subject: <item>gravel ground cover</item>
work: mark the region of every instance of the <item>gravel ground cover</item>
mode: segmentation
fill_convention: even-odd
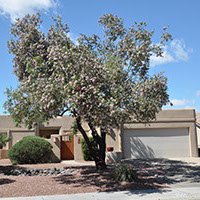
[[[155,183],[152,178],[148,178],[142,179],[136,183],[128,183],[124,182],[120,183],[115,181],[111,179],[110,175],[113,169],[113,166],[109,166],[107,170],[103,171],[97,171],[94,166],[70,166],[65,164],[57,163],[30,165],[21,165],[13,166],[9,164],[5,160],[0,163],[0,197],[5,197],[34,196],[47,195],[66,194],[91,192],[112,191],[118,191],[140,189],[145,189],[165,187],[163,185]],[[30,169],[36,169],[37,171],[49,169],[49,170],[54,169],[54,171],[61,170],[67,171],[67,173],[60,174],[54,173],[44,176],[40,173],[31,176],[30,174],[25,175],[13,174],[5,175],[4,172],[6,171],[13,170],[30,171]]]
[[[139,182],[133,183],[128,183],[124,182],[120,183],[111,179],[110,175],[113,169],[113,166],[109,166],[107,170],[103,171],[96,171],[95,166],[72,166],[60,163],[41,164],[33,165],[23,165],[11,166],[8,160],[0,160],[0,197],[38,196],[43,195],[47,195],[66,194],[91,192],[112,191],[134,190],[139,189],[166,188],[174,184],[187,182],[192,183],[196,183],[200,182],[200,166],[198,165],[193,166],[186,162],[165,159],[143,160],[126,160],[125,163],[139,170]],[[61,174],[55,173],[44,176],[42,174],[30,176],[28,175],[22,176],[6,175],[2,173],[5,169],[5,168],[26,170],[35,169],[39,170],[54,169],[54,171],[58,170],[66,170],[69,172]]]

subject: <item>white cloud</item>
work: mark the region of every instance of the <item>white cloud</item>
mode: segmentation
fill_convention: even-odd
[[[185,99],[181,100],[182,99],[171,99],[170,101],[172,102],[173,106],[183,106],[187,105],[190,101]]]
[[[189,54],[188,54],[190,50],[187,50],[185,44],[183,40],[178,40],[176,39],[172,41],[170,45],[173,53],[174,53],[174,55],[177,61],[188,61],[189,57]]]
[[[199,98],[200,94],[200,90],[199,89],[196,93],[196,94]]]
[[[195,112],[200,112],[200,106],[197,106],[196,102],[195,100],[181,99],[170,99],[170,101],[173,105],[172,106],[169,104],[168,104],[165,106],[163,107],[166,109],[176,109],[174,108],[178,109],[182,108],[183,109],[194,109],[197,111]]]
[[[154,55],[151,56],[150,61],[151,59],[150,65],[153,67],[157,65],[161,65],[166,64],[173,62],[179,62],[183,61],[185,62],[189,60],[189,54],[192,53],[192,49],[186,48],[186,46],[183,40],[175,39],[170,43],[170,45],[169,46],[165,46],[163,49],[163,57],[157,57]]]
[[[166,64],[172,62],[173,62],[176,60],[168,53],[166,45],[163,51],[163,56],[161,57],[157,57],[156,55],[152,55],[151,58],[151,66],[153,67],[157,65],[161,65]]]
[[[197,113],[200,113],[200,106],[186,106],[183,108],[188,109],[195,109],[196,114]]]
[[[21,18],[25,16],[27,14],[32,14],[39,11],[47,11],[52,8],[54,8],[57,6],[58,2],[57,0],[0,0],[0,14],[2,15],[10,18],[12,22],[14,22],[16,18]]]
[[[197,109],[197,107],[195,106],[186,106],[183,108],[188,109]]]
[[[197,103],[195,102],[197,101],[193,100],[190,102],[194,105]]]

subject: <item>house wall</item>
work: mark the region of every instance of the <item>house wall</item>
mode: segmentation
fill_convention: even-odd
[[[81,133],[78,133],[78,134],[74,136],[74,160],[83,160],[83,159],[81,148],[81,143],[80,142],[83,137]]]
[[[198,157],[197,142],[197,136],[195,124],[195,111],[192,109],[180,109],[176,110],[164,110],[158,114],[156,120],[147,125],[140,123],[127,122],[122,126],[120,130],[115,129],[111,131],[111,134],[106,136],[106,141],[107,147],[114,147],[114,152],[108,154],[111,159],[113,155],[115,158],[119,157],[123,157],[124,143],[125,134],[127,130],[140,129],[145,129],[143,130],[152,129],[177,129],[184,128],[188,129],[188,136],[190,156],[194,157]],[[64,115],[62,118],[60,117],[50,120],[42,125],[39,126],[34,129],[29,130],[25,127],[17,128],[14,123],[10,116],[2,115],[0,117],[0,132],[3,131],[7,132],[8,136],[11,136],[12,140],[7,146],[4,150],[7,150],[20,139],[27,135],[39,135],[40,130],[59,129],[59,135],[53,134],[49,140],[53,146],[53,151],[55,156],[60,160],[60,135],[71,134],[71,129],[74,119],[70,116]],[[74,136],[74,160],[82,160],[81,145],[80,140],[83,136],[79,133]],[[83,127],[90,136],[90,130],[84,122]]]
[[[57,162],[61,160],[60,147],[61,149],[60,139],[61,138],[56,136],[58,135],[51,135],[51,138],[49,139],[45,139],[49,142],[50,142],[53,147],[52,150],[53,153],[51,155],[51,162]]]
[[[23,127],[16,127],[14,122],[10,116],[8,115],[0,115],[0,133],[6,133],[8,137],[11,137],[11,141],[7,143],[6,147],[5,147],[1,150],[0,151],[0,159],[5,158],[7,158],[8,149],[12,146],[18,141],[20,140],[25,136],[31,135],[35,135],[35,129],[32,129],[30,130],[22,126]]]
[[[196,113],[196,125],[197,133],[198,147],[200,150],[200,113]]]
[[[22,139],[24,138],[22,137],[29,136],[33,136],[35,135],[35,131],[33,129],[32,131],[26,130],[22,131],[24,130],[12,130],[10,131],[11,141],[11,146],[12,146]]]
[[[200,148],[200,125],[199,123],[196,127],[197,133],[197,142],[198,140],[197,144],[198,142],[198,148]]]

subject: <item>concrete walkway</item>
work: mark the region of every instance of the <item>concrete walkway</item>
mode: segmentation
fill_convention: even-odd
[[[189,165],[196,166],[200,166],[200,157],[180,157],[178,158],[168,158],[169,160],[178,161],[185,162]]]
[[[90,193],[72,194],[64,195],[42,196],[31,197],[27,197],[5,198],[0,198],[0,200],[81,200],[108,200],[112,199],[119,200],[168,200],[195,200],[200,199],[200,187],[187,187],[183,188],[174,188],[164,189],[142,190],[126,191],[118,192],[110,192]]]
[[[95,165],[94,161],[82,161],[68,160],[65,160],[61,161],[61,164],[64,164],[72,166],[95,166]]]

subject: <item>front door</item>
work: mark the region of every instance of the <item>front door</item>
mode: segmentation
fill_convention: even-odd
[[[64,135],[62,136],[61,137],[61,160],[73,160],[74,158],[74,136],[72,135]]]

